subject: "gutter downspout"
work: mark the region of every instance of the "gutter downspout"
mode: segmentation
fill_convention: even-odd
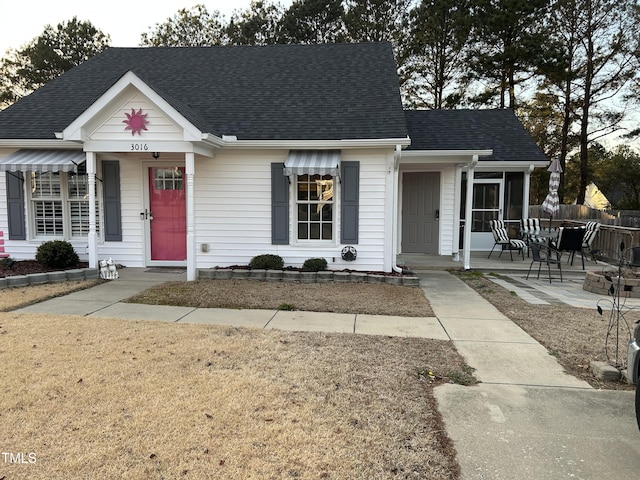
[[[474,172],[475,167],[479,159],[478,155],[474,155],[471,162],[468,164],[467,175],[465,214],[464,237],[463,251],[464,261],[464,270],[471,270],[470,259],[471,229],[472,221],[471,215],[473,202]]]
[[[396,261],[398,253],[398,213],[399,203],[398,199],[399,187],[398,183],[399,173],[398,175],[399,168],[399,164],[401,153],[401,145],[396,145],[394,155],[393,178],[392,182],[393,186],[392,227],[393,228],[392,241],[392,270],[396,273],[403,274],[403,269],[397,266]]]

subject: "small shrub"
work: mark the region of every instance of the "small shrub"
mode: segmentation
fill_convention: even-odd
[[[310,258],[304,261],[302,268],[302,271],[309,272],[316,272],[326,270],[328,266],[327,261],[323,258]]]
[[[14,259],[10,257],[2,257],[4,258],[0,258],[0,266],[9,268],[13,268],[12,267],[15,262],[15,259]]]
[[[36,260],[40,263],[51,268],[64,268],[76,265],[79,263],[79,258],[72,246],[69,242],[58,240],[43,242],[37,249]]]
[[[280,256],[272,254],[263,254],[254,257],[251,259],[250,266],[253,269],[264,269],[279,270],[283,269],[284,265],[284,261]]]

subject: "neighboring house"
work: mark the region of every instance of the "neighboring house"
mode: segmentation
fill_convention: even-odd
[[[110,48],[0,112],[0,199],[0,231],[5,231],[5,249],[15,258],[33,258],[38,245],[49,239],[66,239],[92,265],[107,257],[127,266],[187,266],[187,279],[196,279],[198,269],[248,263],[255,254],[272,253],[282,256],[287,265],[299,266],[309,257],[325,257],[332,269],[392,271],[399,252],[420,252],[458,256],[460,241],[460,218],[474,218],[474,233],[463,234],[467,266],[470,248],[484,249],[481,239],[491,216],[513,220],[527,210],[529,175],[534,168],[548,163],[510,111],[403,111],[392,50],[388,43],[250,46],[195,48]],[[351,262],[341,258],[345,246],[354,246],[358,257]],[[462,187],[464,180],[474,172],[474,186]],[[477,203],[462,203],[465,194]]]

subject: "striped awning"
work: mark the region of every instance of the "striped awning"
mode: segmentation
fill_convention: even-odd
[[[340,150],[291,150],[285,162],[284,176],[299,175],[326,175],[339,176]]]
[[[78,165],[86,161],[85,153],[81,150],[64,150],[46,149],[42,150],[30,149],[24,149],[13,153],[4,158],[0,158],[0,171],[20,171],[25,172],[29,171],[48,172],[64,172],[75,171]]]

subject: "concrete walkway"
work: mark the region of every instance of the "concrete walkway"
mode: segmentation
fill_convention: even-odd
[[[162,282],[186,280],[186,273],[163,273],[156,269],[127,268],[120,270],[120,278],[91,288],[29,306],[15,311],[23,313],[46,313],[118,318],[133,320],[151,320],[178,323],[195,323],[217,325],[225,325],[293,331],[314,331],[431,338],[449,340],[448,336],[436,317],[410,317],[272,310],[243,309],[245,310],[162,306],[125,303],[121,301]]]
[[[472,388],[455,385],[444,385],[436,388],[435,393],[449,435],[454,440],[464,479],[606,479],[638,478],[640,474],[640,435],[635,420],[633,391],[596,391],[586,383],[566,374],[554,358],[538,343],[465,284],[447,273],[431,272],[422,276],[421,285],[436,315],[461,355],[476,369],[475,375],[482,383]]]
[[[442,385],[434,390],[449,434],[455,444],[464,479],[561,479],[616,479],[637,478],[640,473],[640,434],[636,425],[633,391],[596,391],[586,383],[566,374],[554,358],[538,343],[460,280],[444,271],[421,272],[420,284],[435,313],[435,317],[412,318],[283,311],[202,309],[124,304],[122,300],[155,284],[171,280],[184,280],[184,274],[159,273],[142,269],[123,269],[119,280],[24,308],[18,312],[40,312],[133,319],[230,325],[295,330],[361,333],[365,334],[411,336],[451,340],[482,383],[477,386]]]

